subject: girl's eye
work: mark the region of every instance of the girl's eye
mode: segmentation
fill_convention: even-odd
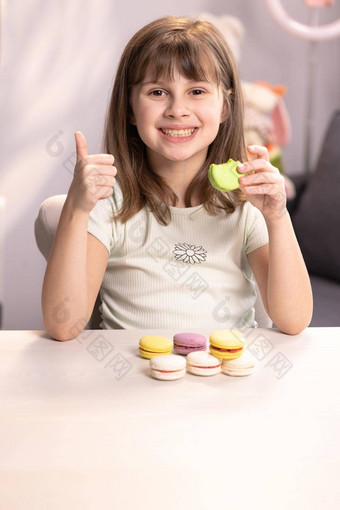
[[[165,95],[165,92],[163,90],[159,89],[155,89],[150,92],[150,95],[157,97],[163,97],[161,96]]]
[[[204,93],[204,91],[200,89],[194,89],[193,91],[192,89],[192,94],[195,95],[203,95]]]

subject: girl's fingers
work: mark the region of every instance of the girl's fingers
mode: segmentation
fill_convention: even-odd
[[[94,180],[96,186],[103,187],[113,187],[115,183],[116,182],[114,177],[113,176],[101,175],[97,175]]]
[[[86,164],[89,164],[93,165],[98,164],[113,165],[114,161],[114,156],[110,154],[96,154],[94,155],[87,155],[85,156]]]
[[[260,183],[269,184],[282,184],[283,178],[280,174],[275,173],[271,172],[260,172],[254,173],[239,178],[239,181],[242,186],[253,185],[262,184]]]
[[[107,198],[111,196],[113,192],[113,187],[103,187],[99,189],[96,194],[96,199],[99,200],[105,198]]]
[[[98,166],[92,165],[87,165],[85,174],[90,175],[105,175],[114,176],[118,173],[116,167],[105,165],[96,165]]]
[[[246,186],[242,188],[247,194],[271,195],[274,196],[285,196],[285,194],[283,190],[274,185],[270,183],[266,184],[262,183],[262,184],[251,186]]]
[[[277,168],[272,165],[269,161],[262,159],[257,159],[255,160],[249,161],[238,166],[238,171],[241,173],[254,172],[259,171],[277,173],[279,172]]]
[[[115,183],[115,179],[113,176],[101,174],[93,174],[88,177],[86,181],[89,188],[92,188],[92,190],[98,187],[113,187]]]
[[[261,159],[261,158],[267,161],[269,161],[269,155],[268,150],[266,147],[257,145],[251,145],[247,147],[247,150],[251,156],[255,159]]]

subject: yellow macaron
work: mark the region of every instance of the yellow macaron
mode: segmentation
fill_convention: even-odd
[[[220,329],[222,330],[217,330],[210,335],[210,350],[211,354],[220,359],[235,359],[241,356],[243,352],[245,343],[245,338],[242,332],[238,330],[234,329]]]
[[[169,355],[172,353],[173,345],[173,341],[169,338],[163,336],[155,335],[146,335],[141,338],[139,344],[139,352],[141,356],[147,359],[150,359],[155,356],[164,355]]]

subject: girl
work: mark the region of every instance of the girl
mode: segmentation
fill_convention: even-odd
[[[74,337],[75,324],[85,326],[91,315],[99,289],[102,302],[102,328],[232,328],[246,321],[247,326],[255,327],[254,306],[256,299],[255,278],[268,314],[277,327],[289,334],[297,334],[309,324],[312,312],[312,297],[309,279],[286,208],[284,183],[279,171],[269,163],[267,149],[256,145],[245,149],[243,136],[242,99],[234,60],[221,33],[211,23],[184,18],[167,17],[152,22],[140,30],[127,45],[118,67],[105,127],[105,154],[88,155],[86,141],[81,132],[75,133],[77,160],[73,180],[64,206],[44,279],[42,298],[43,316],[47,332],[60,341]],[[216,190],[209,183],[207,173],[210,163],[224,163],[228,158],[243,161],[239,190],[227,193]],[[68,307],[64,322],[55,321],[55,311],[62,302]]]

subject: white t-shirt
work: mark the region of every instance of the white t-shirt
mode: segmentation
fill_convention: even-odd
[[[246,255],[269,241],[265,220],[259,210],[247,202],[240,206],[231,214],[221,213],[217,216],[209,215],[202,206],[183,208],[171,207],[171,223],[166,226],[159,224],[151,211],[145,207],[124,224],[113,219],[114,213],[120,208],[122,201],[121,191],[116,183],[112,197],[99,201],[89,216],[88,232],[104,244],[110,255],[100,291],[102,303],[102,328],[107,329],[126,329],[139,328],[143,329],[174,328],[182,331],[189,328],[210,328],[215,329],[236,327],[246,322],[247,327],[255,327],[254,306],[256,299],[255,281]]]

